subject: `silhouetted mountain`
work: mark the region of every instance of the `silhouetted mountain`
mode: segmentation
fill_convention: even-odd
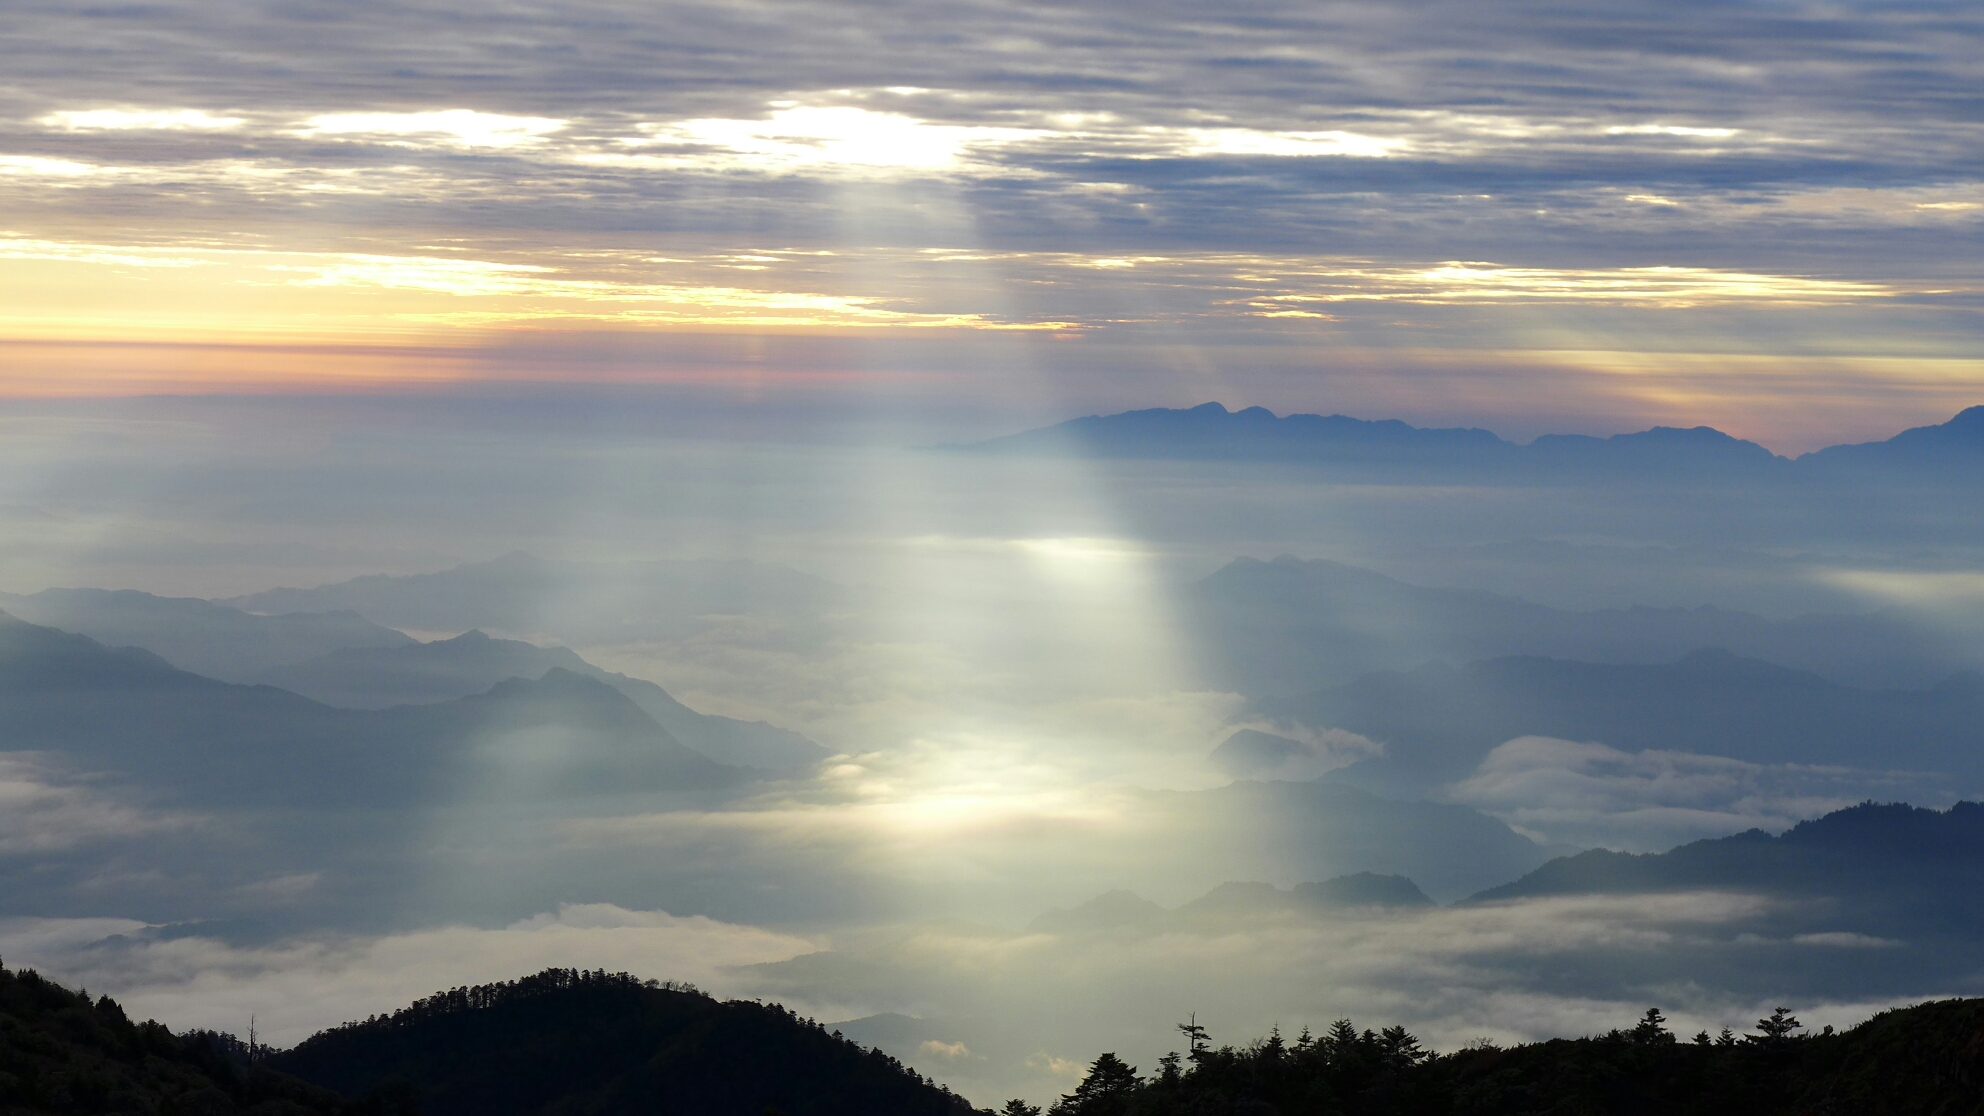
[[[335,709],[273,687],[224,683],[176,669],[154,655],[135,649],[113,650],[87,638],[0,616],[0,722],[7,726],[5,749],[56,753],[209,803],[386,806],[453,801],[489,793],[532,796],[705,789],[734,785],[748,776],[684,748],[625,696],[596,680],[555,668],[538,681],[508,680],[479,695],[441,704],[370,711]]]
[[[1341,473],[1425,479],[1430,475],[1451,476],[1472,482],[1658,482],[1666,480],[1756,480],[1788,476],[1790,462],[1757,445],[1706,427],[1687,429],[1662,427],[1609,437],[1546,435],[1525,446],[1513,444],[1479,428],[1417,428],[1398,420],[1363,420],[1341,415],[1291,414],[1279,417],[1261,406],[1230,412],[1216,401],[1187,409],[1152,409],[1083,418],[963,446],[941,447],[955,452],[1065,455],[1119,458],[1294,462],[1326,465]]]
[[[1186,596],[1187,619],[1209,672],[1222,683],[1248,693],[1286,695],[1346,682],[1372,671],[1415,667],[1432,658],[1458,662],[1518,655],[1613,663],[1661,663],[1706,646],[1814,672],[1847,684],[1884,687],[1923,685],[1984,663],[1984,642],[1932,629],[1894,612],[1859,615],[1813,614],[1783,621],[1715,608],[1633,608],[1570,612],[1484,592],[1414,586],[1365,569],[1327,561],[1305,561],[1285,556],[1269,561],[1240,558],[1191,586]]]
[[[1439,473],[1474,482],[1590,483],[1594,481],[1640,483],[1707,480],[1719,483],[1918,479],[1937,484],[1975,485],[1984,456],[1984,407],[1970,407],[1945,424],[1909,429],[1883,442],[1829,447],[1791,460],[1709,427],[1661,428],[1614,436],[1544,435],[1527,445],[1512,444],[1483,429],[1421,429],[1397,420],[1368,421],[1341,415],[1292,414],[1280,417],[1259,406],[1231,412],[1217,402],[1187,409],[1151,409],[1084,418],[962,446],[940,447],[957,452],[1073,455],[1124,458],[1303,462],[1403,477]]]
[[[1215,401],[1187,409],[1149,409],[1104,416],[1087,416],[1047,427],[944,450],[980,453],[1043,453],[1135,458],[1186,458],[1234,460],[1323,460],[1377,462],[1403,466],[1427,464],[1470,465],[1512,462],[1519,449],[1482,428],[1421,429],[1397,420],[1369,421],[1337,415],[1292,414],[1282,418],[1259,406],[1231,412]]]
[[[1458,669],[1438,664],[1403,672],[1381,672],[1303,696],[1263,701],[1261,710],[1269,716],[1354,732],[1383,744],[1386,750],[1328,775],[1379,794],[1413,794],[1467,776],[1496,745],[1526,734],[1605,744],[1626,751],[1653,749],[1702,753],[1758,763],[1832,764],[1863,768],[1943,772],[1974,779],[1984,778],[1984,677],[1959,674],[1928,690],[1870,691],[1841,686],[1819,676],[1716,650],[1700,650],[1662,665],[1617,665],[1518,656],[1472,663]],[[1263,765],[1274,757],[1264,748],[1235,747],[1231,741],[1220,747],[1230,771],[1245,777],[1249,759]]]
[[[556,1113],[562,1116],[729,1116],[775,1112],[790,1116],[969,1115],[969,1103],[913,1073],[889,1056],[862,1048],[776,1005],[717,1000],[695,990],[637,980],[629,975],[552,969],[517,981],[441,992],[397,1012],[325,1031],[267,1060],[271,1067],[351,1097],[377,1093],[403,1097],[424,1116],[520,1116]]]
[[[1172,1054],[1145,1078],[1110,1052],[1097,1056],[1081,1084],[1049,1109],[1050,1116],[1170,1116],[1183,1113],[1246,1113],[1255,1116],[1334,1112],[1347,1116],[1429,1116],[1452,1113],[1511,1116],[1551,1113],[1604,1113],[1610,1116],[1810,1116],[1823,1113],[1978,1116],[1984,1105],[1984,1000],[1946,1000],[1882,1013],[1844,1033],[1805,1034],[1796,1016],[1780,1008],[1746,1035],[1700,1033],[1692,1041],[1672,1034],[1658,1008],[1649,1010],[1636,1025],[1581,1039],[1556,1039],[1504,1049],[1489,1044],[1436,1055],[1402,1027],[1362,1031],[1345,1018],[1318,1036],[1305,1031],[1292,1040],[1278,1033],[1240,1046],[1198,1043],[1187,1062]]]
[[[234,1112],[369,1115],[377,1109],[348,1104],[334,1093],[257,1065],[243,1065],[230,1058],[229,1037],[194,1033],[176,1036],[156,1021],[134,1024],[110,996],[94,999],[52,983],[31,970],[12,972],[0,967],[0,1111],[27,1116],[31,1114],[174,1113],[228,1116]]]
[[[293,611],[278,615],[255,615],[204,600],[160,597],[132,590],[50,589],[27,595],[0,594],[0,607],[28,622],[86,635],[107,645],[141,647],[188,671],[229,681],[243,681],[261,671],[348,648],[390,648],[415,642],[403,633],[371,622],[349,611]]]
[[[1930,963],[1941,953],[1962,973],[1984,938],[1984,805],[1961,801],[1944,812],[1898,804],[1864,804],[1801,823],[1777,837],[1759,830],[1688,844],[1661,854],[1629,854],[1597,849],[1553,860],[1516,881],[1474,894],[1468,902],[1579,894],[1635,894],[1707,890],[1742,891],[1795,900],[1773,916],[1785,934],[1867,935],[1871,945],[1907,943],[1912,949],[1861,961],[1863,971],[1901,963],[1904,951],[1924,955],[1910,963]]]
[[[806,770],[830,754],[828,750],[799,734],[766,724],[697,713],[677,701],[656,684],[597,668],[566,647],[541,647],[519,640],[493,639],[476,629],[455,638],[393,647],[347,649],[262,672],[248,680],[276,686],[334,706],[376,710],[402,704],[432,704],[481,693],[507,678],[539,679],[554,668],[595,678],[624,694],[685,746],[722,764],[776,771]]]
[[[554,633],[572,642],[599,643],[696,628],[707,615],[760,615],[812,618],[840,598],[836,586],[785,567],[742,560],[689,560],[607,563],[548,560],[518,551],[488,562],[465,564],[446,571],[412,575],[369,575],[312,589],[280,588],[219,602],[257,613],[350,610],[381,624],[426,631],[497,629],[517,634]]]
[[[1798,464],[1806,470],[1832,476],[1855,474],[1885,479],[1900,475],[1923,483],[1968,485],[1976,482],[1984,465],[1984,406],[1973,406],[1962,411],[1946,423],[1908,429],[1885,441],[1829,447],[1801,457]]]

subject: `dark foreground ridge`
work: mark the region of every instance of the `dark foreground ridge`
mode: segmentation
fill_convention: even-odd
[[[969,1116],[969,1104],[880,1051],[866,1050],[776,1005],[715,999],[693,989],[609,973],[554,969],[511,982],[440,992],[395,1013],[327,1030],[286,1052],[251,1046],[232,1036],[195,1031],[176,1036],[158,1022],[132,1024],[114,1001],[67,990],[29,971],[0,971],[0,1113],[7,1115],[128,1113],[149,1116],[501,1116],[524,1113],[819,1116]]]
[[[515,981],[440,992],[397,1012],[336,1027],[281,1053],[208,1031],[175,1035],[158,1022],[132,1023],[114,1001],[63,988],[31,972],[0,969],[0,1114],[191,1116],[503,1116],[507,1114],[723,1116],[973,1116],[968,1103],[877,1050],[867,1050],[777,1005],[717,1000],[691,988],[603,972],[553,969]],[[1211,1045],[1202,1029],[1186,1027],[1188,1055],[1170,1054],[1147,1076],[1108,1053],[1096,1058],[1080,1087],[1051,1106],[1050,1116],[1514,1116],[1535,1113],[1604,1113],[1610,1116],[1984,1116],[1984,999],[1941,1001],[1883,1013],[1845,1033],[1809,1034],[1782,1008],[1751,1034],[1676,1038],[1653,1009],[1632,1029],[1500,1049],[1483,1043],[1446,1055],[1426,1051],[1401,1027],[1361,1031],[1343,1019],[1322,1035],[1272,1036],[1241,1047]],[[1040,1116],[1041,1109],[1015,1099],[1002,1116]]]
[[[968,1103],[877,1050],[867,1050],[775,1004],[717,1000],[692,988],[641,980],[628,974],[553,969],[515,981],[440,992],[392,1014],[331,1029],[267,1060],[270,1067],[350,1097],[401,1098],[407,1111],[432,1116],[667,1114],[677,1116],[778,1113],[782,1116],[950,1116],[972,1112]]]
[[[1984,1112],[1984,999],[1934,1002],[1883,1013],[1843,1034],[1801,1035],[1799,1022],[1782,1009],[1758,1023],[1757,1034],[1676,1037],[1654,1009],[1633,1028],[1575,1040],[1558,1039],[1504,1049],[1483,1045],[1440,1056],[1424,1051],[1403,1028],[1360,1032],[1345,1019],[1318,1038],[1305,1032],[1291,1043],[1277,1034],[1242,1048],[1209,1046],[1199,1029],[1186,1027],[1190,1060],[1171,1055],[1147,1078],[1110,1053],[1096,1059],[1081,1086],[1048,1109],[1050,1116],[1180,1116],[1217,1113],[1256,1116],[1527,1116],[1531,1114],[1602,1114],[1613,1116],[1974,1116]],[[1012,1100],[1001,1116],[1039,1116],[1039,1108]]]
[[[195,1031],[177,1036],[154,1020],[135,1025],[113,1000],[63,988],[29,970],[10,972],[0,967],[0,1112],[9,1115],[126,1113],[165,1116],[217,1116],[250,1112],[274,1116],[384,1116],[380,1102],[349,1103],[337,1094],[272,1071],[256,1063],[256,1051],[232,1036]]]

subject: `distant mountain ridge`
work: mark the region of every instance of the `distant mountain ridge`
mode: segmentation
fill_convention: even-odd
[[[278,588],[216,602],[252,613],[351,611],[381,625],[436,633],[488,628],[519,635],[551,633],[566,641],[587,644],[697,630],[709,615],[756,615],[809,620],[835,604],[844,593],[838,586],[783,566],[746,560],[669,560],[611,563],[549,559],[516,551],[490,561],[467,563],[442,571],[402,575],[372,574],[313,588]]]
[[[1984,406],[1969,407],[1942,425],[1911,428],[1883,442],[1831,447],[1791,459],[1709,427],[1659,427],[1615,436],[1544,435],[1523,446],[1479,428],[1418,428],[1398,420],[1364,420],[1343,415],[1289,414],[1281,417],[1260,406],[1231,411],[1213,402],[1182,409],[1156,408],[1083,418],[969,444],[938,447],[951,452],[1091,455],[1102,457],[1252,461],[1302,461],[1399,469],[1470,470],[1484,479],[1621,479],[1700,476],[1724,480],[1792,480],[1807,477],[1835,479],[1857,472],[1884,473],[1919,471],[1951,463],[1984,464]],[[1944,482],[1974,482],[1984,477],[1942,476]]]
[[[507,735],[557,726],[569,734],[557,753],[559,767],[540,773],[536,793],[602,793],[636,789],[709,790],[744,782],[750,773],[712,761],[680,744],[625,696],[597,679],[555,668],[536,681],[511,678],[480,694],[444,703],[374,711],[336,709],[274,687],[230,684],[179,670],[147,651],[108,648],[86,637],[37,626],[0,613],[0,722],[8,726],[5,749],[60,754],[139,777],[203,801],[233,805],[353,803],[374,807],[425,801],[464,793],[478,767],[498,760],[488,749]]]
[[[111,646],[143,646],[186,671],[237,683],[276,666],[299,662],[342,649],[402,647],[416,642],[402,632],[369,621],[350,611],[295,611],[271,615],[255,615],[204,600],[162,597],[138,591],[59,587],[25,595],[0,593],[0,608],[28,622],[88,636]]]
[[[1663,892],[1711,888],[1734,888],[1772,894],[1827,895],[1853,904],[1859,913],[1892,928],[1902,911],[1934,911],[1939,928],[1958,928],[1974,936],[1984,931],[1984,803],[1965,801],[1943,810],[1870,802],[1805,821],[1776,836],[1758,830],[1690,843],[1663,853],[1634,854],[1595,849],[1551,861],[1515,881],[1474,894],[1469,903],[1554,895]]]

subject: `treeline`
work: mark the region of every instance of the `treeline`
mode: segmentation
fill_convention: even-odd
[[[264,1065],[354,1098],[370,1098],[396,1111],[432,1116],[521,1116],[555,1109],[566,1116],[642,1113],[808,1116],[967,1116],[969,1103],[878,1049],[867,1049],[778,1004],[719,1000],[691,987],[602,971],[550,969],[521,980],[440,991],[392,1014],[331,1028],[265,1060]]]
[[[92,999],[85,990],[69,990],[28,969],[13,973],[0,967],[0,1112],[93,1116],[100,1113],[154,1114],[158,1116],[218,1116],[251,1110],[293,1116],[376,1116],[377,1105],[348,1102],[337,1094],[261,1068],[242,1056],[250,1047],[231,1037],[199,1032],[177,1035],[155,1020],[134,1024],[109,996]]]
[[[1446,1055],[1426,1051],[1405,1029],[1361,1030],[1341,1019],[1320,1037],[1305,1031],[1290,1042],[1277,1032],[1242,1047],[1212,1045],[1196,1024],[1183,1025],[1189,1053],[1168,1055],[1148,1077],[1110,1052],[1097,1058],[1079,1087],[1049,1107],[1046,1116],[1505,1116],[1552,1113],[1622,1116],[1984,1116],[1984,999],[1942,1001],[1886,1012],[1845,1033],[1806,1034],[1798,1020],[1781,1007],[1750,1035],[1700,1033],[1685,1042],[1666,1029],[1663,1014],[1652,1008],[1634,1027],[1580,1039],[1561,1039],[1502,1048],[1484,1042]],[[1041,1107],[1013,1099],[998,1116],[1042,1116]]]
[[[640,978],[625,972],[553,968],[515,980],[443,990],[416,1000],[406,1007],[385,1015],[376,1015],[328,1029],[325,1035],[363,1028],[371,1029],[413,1026],[446,1015],[486,1010],[575,989],[652,989],[712,998],[691,983]]]

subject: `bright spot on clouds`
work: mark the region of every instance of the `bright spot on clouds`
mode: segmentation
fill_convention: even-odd
[[[51,113],[39,119],[45,125],[75,130],[132,130],[211,131],[235,129],[245,123],[242,117],[217,116],[201,110],[189,109],[97,109],[93,110],[66,110]]]
[[[1957,604],[1973,607],[1984,605],[1984,574],[1972,571],[1908,571],[1829,569],[1819,571],[1814,575],[1820,582],[1856,593],[1881,604],[1920,608],[1933,611]]]
[[[304,121],[297,134],[307,137],[387,137],[410,146],[440,145],[467,148],[519,148],[540,143],[549,135],[565,128],[569,122],[562,119],[502,115],[463,109],[400,113],[384,112],[316,115]]]
[[[64,159],[34,156],[10,155],[0,155],[0,174],[60,177],[79,177],[98,173],[102,168],[90,164]]]
[[[938,171],[960,167],[974,148],[1004,144],[1042,134],[1026,129],[935,124],[906,115],[846,106],[794,106],[776,109],[763,120],[708,118],[641,126],[646,138],[623,141],[630,146],[687,145],[725,150],[733,158],[715,160],[760,170],[779,171],[824,167]],[[676,164],[712,161],[709,155],[658,157],[658,162]]]

